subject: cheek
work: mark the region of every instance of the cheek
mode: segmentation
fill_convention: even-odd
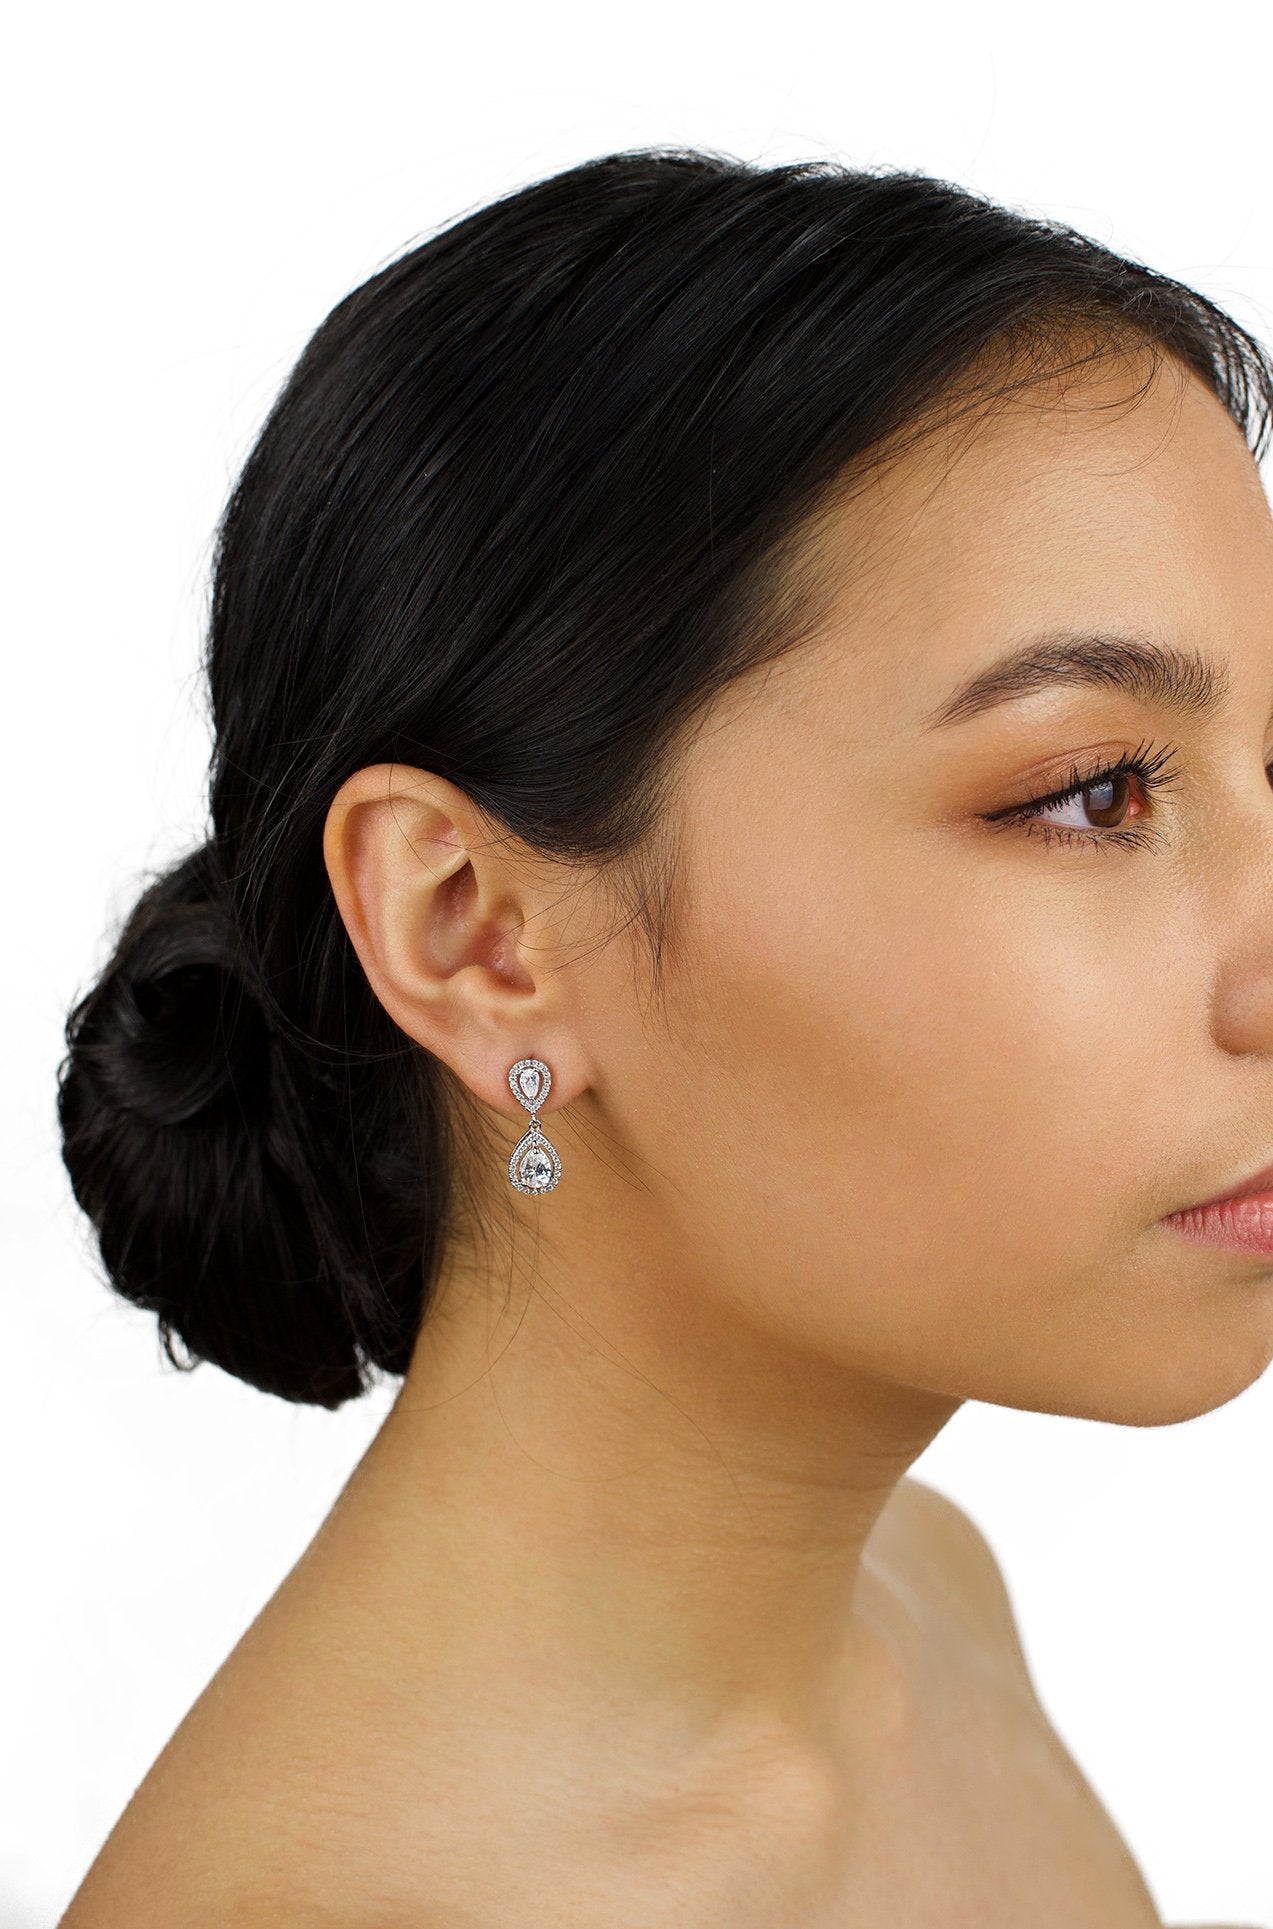
[[[1095,914],[1093,887],[1074,883],[978,878],[966,862],[899,886],[896,867],[886,887],[828,890],[825,881],[789,898],[780,915],[746,919],[718,942],[713,993],[697,1009],[698,1092],[712,1094],[714,1118],[689,1100],[688,1132],[713,1151],[699,1169],[699,1207],[731,1245],[731,1268],[761,1256],[755,1291],[796,1300],[801,1316],[843,1328],[848,1281],[855,1338],[871,1346],[893,1346],[908,1310],[916,1328],[946,1349],[984,1340],[973,1328],[1043,1318],[1050,1293],[1060,1304],[1111,1291],[1110,1270],[1163,1207],[1163,1158],[1178,1156],[1179,1132],[1159,1100],[1145,1101],[1171,1051],[1162,1049],[1173,999],[1147,995],[1147,979],[1162,971],[1161,947],[1129,934],[1125,907],[1112,929],[1108,887]]]

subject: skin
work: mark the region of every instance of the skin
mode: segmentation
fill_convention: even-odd
[[[231,1879],[241,1921],[476,1924],[662,1921],[737,1926],[1158,1924],[1149,1889],[1037,1702],[994,1555],[967,1517],[906,1472],[965,1399],[1152,1427],[1211,1411],[1255,1381],[1273,1357],[1273,1261],[1191,1244],[1161,1221],[1273,1158],[1273,521],[1241,431],[1198,379],[1169,358],[1150,387],[1136,359],[1088,368],[870,470],[818,529],[816,563],[834,589],[813,641],[725,693],[686,747],[672,944],[660,993],[607,888],[496,835],[453,784],[402,764],[360,769],[332,801],[323,846],[336,901],[376,997],[479,1100],[497,1135],[395,1407],[310,1547],[169,1744],[69,1916],[74,1929],[145,1920],[146,1877],[179,1805],[199,1802],[201,1895]],[[1191,723],[1113,690],[1060,685],[936,733],[924,721],[961,681],[1029,632],[1078,625],[1132,630],[1218,659],[1230,690],[1216,718]],[[1065,845],[983,820],[1145,742],[1178,749],[1171,792],[1127,791],[1124,817],[1158,833],[1152,849]],[[522,1056],[545,1059],[554,1081],[540,1121],[562,1158],[562,1183],[542,1201],[514,1193],[504,1166],[528,1123],[506,1080]],[[1089,798],[1051,809],[1048,822],[1109,837]]]

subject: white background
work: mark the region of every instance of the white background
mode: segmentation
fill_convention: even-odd
[[[909,6],[888,26],[851,9],[648,0],[638,9],[558,4],[448,9],[223,2],[218,7],[28,7],[11,56],[6,109],[5,504],[3,778],[5,1078],[0,1165],[4,1360],[0,1623],[0,1929],[52,1925],[138,1781],[215,1668],[301,1551],[389,1404],[397,1382],[336,1415],[288,1407],[206,1366],[182,1376],[161,1364],[154,1323],[101,1285],[58,1156],[52,1109],[62,1021],[143,879],[201,835],[207,734],[196,670],[212,526],[250,438],[303,341],[339,297],[407,245],[498,193],[608,149],[658,142],[711,145],[762,162],[817,156],[922,169],[1075,226],[1208,292],[1266,340],[1273,338],[1273,213],[1268,156],[1269,28],[1232,10],[1177,22],[1138,7]],[[969,1507],[1001,1555],[1039,1687],[1058,1728],[1127,1836],[1167,1919],[1273,1923],[1273,1374],[1221,1410],[1175,1427],[1147,1431],[967,1406],[914,1469]]]

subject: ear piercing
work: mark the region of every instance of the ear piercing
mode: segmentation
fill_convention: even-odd
[[[531,1125],[512,1153],[508,1166],[509,1178],[515,1189],[525,1194],[537,1195],[553,1189],[561,1178],[561,1162],[557,1151],[544,1134],[538,1120],[537,1114],[551,1087],[551,1072],[543,1061],[527,1057],[514,1063],[508,1074],[510,1087],[515,1097],[531,1113]]]

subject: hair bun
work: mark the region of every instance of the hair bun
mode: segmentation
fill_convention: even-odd
[[[260,1111],[269,1070],[270,1035],[236,932],[218,849],[208,842],[154,882],[141,896],[120,938],[111,966],[77,1015],[75,1057],[105,1108],[156,1128],[175,1127],[228,1102],[246,1111]]]
[[[209,1360],[250,1384],[293,1400],[335,1406],[363,1391],[368,1358],[403,1373],[420,1316],[420,1148],[407,1131],[358,1159],[339,1090],[334,1098],[307,1048],[292,1052],[285,1019],[272,1024],[258,955],[241,937],[241,915],[216,846],[202,846],[148,885],[126,921],[101,977],[70,1011],[57,1093],[63,1157],[77,1201],[93,1225],[108,1281],[126,1299],[157,1314],[165,1353],[181,1369]],[[369,1211],[383,1243],[373,1252],[361,1213]]]

